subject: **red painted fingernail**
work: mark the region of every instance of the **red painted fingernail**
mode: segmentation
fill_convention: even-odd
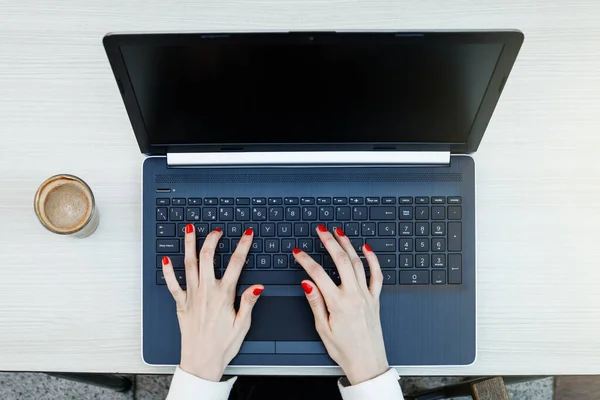
[[[319,225],[318,225],[317,229],[321,232],[327,232],[327,228],[323,225],[321,224]]]
[[[342,237],[346,236],[344,232],[343,232],[341,228],[337,227],[335,229],[336,234],[341,237]]]
[[[169,262],[169,258],[167,256],[163,256],[162,261],[163,265],[167,265]]]
[[[188,234],[193,232],[194,230],[194,226],[191,224],[187,224],[186,227],[186,233],[188,233]]]
[[[313,289],[312,286],[305,282],[302,282],[301,285],[306,294],[310,294],[311,293]]]
[[[256,288],[253,290],[253,294],[256,296],[260,295],[264,290],[263,288]]]
[[[244,235],[252,235],[253,233],[253,229],[251,228],[247,228],[244,233]]]
[[[298,248],[294,248],[293,251],[294,254],[297,254],[301,252],[302,251]]]
[[[220,233],[221,231],[222,233],[222,229],[218,227],[214,229],[215,231]]]
[[[363,249],[364,250],[369,251],[367,252],[372,252],[372,250],[370,246],[368,244],[364,244]]]

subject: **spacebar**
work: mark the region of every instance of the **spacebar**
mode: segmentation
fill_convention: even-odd
[[[246,285],[256,284],[271,285],[293,285],[300,284],[301,280],[310,279],[308,275],[305,271],[281,271],[271,270],[269,271],[243,271],[237,284]]]

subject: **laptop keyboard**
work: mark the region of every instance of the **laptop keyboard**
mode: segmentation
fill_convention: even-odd
[[[321,223],[331,232],[339,226],[349,238],[361,258],[361,248],[366,242],[378,256],[384,278],[384,285],[454,285],[462,283],[462,197],[424,197],[306,197],[236,198],[158,198],[156,206],[156,254],[157,284],[165,285],[162,273],[162,256],[170,256],[179,284],[185,285],[184,260],[184,238],[186,224],[192,223],[196,229],[198,252],[207,234],[217,228],[221,228],[224,234],[218,245],[214,261],[215,275],[220,279],[244,231],[248,228],[254,229],[255,237],[239,284],[297,284],[308,276],[292,255],[292,250],[297,247],[309,254],[317,262],[322,265],[336,283],[340,283],[335,265],[317,235],[316,228]],[[367,277],[370,271],[363,257]]]

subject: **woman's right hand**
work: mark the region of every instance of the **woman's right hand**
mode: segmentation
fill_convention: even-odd
[[[322,267],[307,254],[298,249],[294,249],[294,256],[314,281],[304,280],[302,285],[314,315],[316,328],[330,356],[343,370],[352,386],[374,378],[386,372],[389,368],[385,350],[379,312],[379,297],[382,287],[383,275],[377,258],[368,245],[364,245],[362,249],[370,268],[370,283],[368,287],[362,261],[357,254],[348,238],[340,228],[336,228],[335,237],[322,225],[318,225],[317,232],[326,249],[332,257],[339,273],[341,285],[337,287]]]

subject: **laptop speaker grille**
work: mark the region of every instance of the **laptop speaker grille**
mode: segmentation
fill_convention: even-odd
[[[196,173],[194,174],[159,174],[155,175],[155,183],[160,184],[245,184],[290,183],[312,183],[345,182],[362,183],[427,182],[462,182],[462,173],[379,173],[375,174],[361,173],[352,173],[348,174],[340,173],[312,174],[271,174],[267,173],[253,174],[242,174]]]

